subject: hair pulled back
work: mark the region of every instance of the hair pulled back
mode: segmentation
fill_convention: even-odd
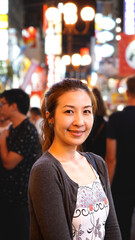
[[[50,125],[48,120],[55,117],[55,112],[58,102],[59,97],[63,95],[65,93],[69,91],[80,90],[80,89],[85,91],[89,96],[92,102],[93,110],[94,115],[97,108],[96,98],[90,89],[78,79],[69,79],[67,78],[53,85],[45,94],[45,95],[42,100],[41,111],[43,119],[44,119],[43,123],[42,132],[43,130],[42,137],[42,145],[43,151],[44,151],[48,150],[52,143],[54,138],[54,130],[52,125]],[[47,117],[46,112],[48,112],[49,113]]]

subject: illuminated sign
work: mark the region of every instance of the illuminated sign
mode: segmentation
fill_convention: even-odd
[[[0,29],[7,29],[8,27],[8,15],[7,14],[3,14],[1,15],[0,16]]]
[[[0,0],[0,14],[8,14],[8,0]]]
[[[135,33],[135,0],[124,0],[124,30],[125,34],[131,35]]]

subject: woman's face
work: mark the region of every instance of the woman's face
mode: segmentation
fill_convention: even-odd
[[[69,91],[60,96],[58,100],[58,104],[55,111],[54,124],[54,142],[56,141],[58,145],[58,143],[66,145],[75,146],[82,144],[88,136],[92,128],[93,124],[93,119],[92,104],[91,100],[89,96],[85,91],[80,89],[80,90]]]

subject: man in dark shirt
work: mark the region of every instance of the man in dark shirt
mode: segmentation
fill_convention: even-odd
[[[23,90],[19,89],[13,89],[4,91],[1,95],[0,111],[4,119],[9,119],[12,123],[9,129],[4,131],[1,136],[0,141],[1,148],[0,153],[1,153],[0,172],[0,239],[5,240],[13,239],[18,240],[29,240],[29,220],[28,199],[27,195],[28,187],[29,176],[31,168],[33,164],[41,153],[41,147],[37,131],[34,125],[27,119],[26,115],[29,109],[29,97]]]
[[[135,153],[135,76],[132,77],[128,78],[127,83],[127,90],[128,104],[123,111],[118,111],[113,113],[109,118],[107,129],[107,150],[105,159],[107,163],[108,167],[109,175],[112,186],[112,192],[115,205],[116,211],[122,234],[122,240],[130,240],[130,233],[132,216],[135,205],[135,186],[134,188],[135,180],[134,165]]]

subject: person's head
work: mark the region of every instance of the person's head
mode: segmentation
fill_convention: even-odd
[[[29,116],[31,121],[34,122],[41,117],[41,109],[37,107],[31,107],[29,111]]]
[[[43,99],[41,109],[43,120],[44,118],[43,132],[45,139],[45,141],[43,141],[43,150],[46,151],[51,145],[54,139],[55,134],[57,126],[55,125],[59,125],[60,129],[64,128],[65,127],[65,131],[66,133],[66,128],[65,126],[64,126],[60,127],[60,123],[61,125],[65,124],[70,125],[69,122],[69,116],[68,118],[68,123],[66,123],[66,114],[68,117],[74,110],[73,109],[80,104],[80,107],[84,107],[83,112],[84,117],[88,119],[88,112],[92,112],[90,113],[92,117],[96,110],[96,100],[91,90],[79,80],[75,79],[64,79],[64,80],[59,82],[59,83],[54,84],[46,93]],[[68,132],[70,127],[70,126],[67,126],[67,130]],[[93,120],[92,123],[91,125],[93,125]],[[60,110],[63,109],[62,111]]]
[[[17,111],[22,114],[26,115],[29,109],[30,99],[28,94],[24,91],[21,89],[9,89],[11,90],[6,90],[2,92],[0,97],[1,101],[0,107],[2,115],[5,117],[7,116],[8,119],[8,114],[16,110]]]
[[[133,98],[135,98],[135,76],[130,77],[128,78],[126,83],[127,87],[127,94],[131,96]]]
[[[99,89],[95,87],[96,88],[92,88],[94,89],[92,90],[97,100],[97,106],[96,115],[99,116],[105,116],[106,114],[106,108],[102,97],[101,93]]]

